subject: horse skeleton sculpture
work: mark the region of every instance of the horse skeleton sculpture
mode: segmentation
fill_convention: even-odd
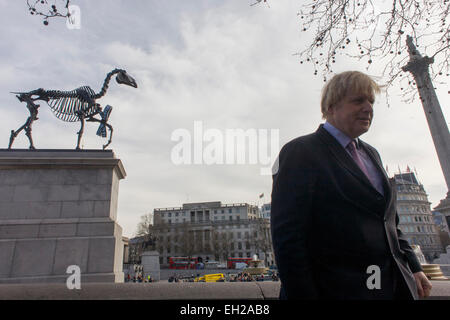
[[[87,121],[100,123],[97,133],[98,136],[106,137],[106,126],[110,132],[110,136],[107,144],[102,146],[104,150],[111,142],[113,130],[111,125],[107,123],[112,107],[108,105],[102,110],[101,106],[95,101],[105,95],[111,78],[115,75],[117,83],[123,84],[137,88],[137,84],[133,78],[127,74],[125,70],[119,69],[115,69],[108,73],[104,81],[103,87],[99,93],[95,93],[89,86],[83,86],[71,91],[45,90],[42,88],[28,92],[13,92],[20,101],[26,103],[30,114],[26,122],[17,131],[11,130],[11,134],[8,149],[11,149],[14,139],[23,129],[30,142],[30,149],[35,149],[32,137],[32,122],[39,119],[37,117],[39,105],[34,102],[40,100],[47,102],[55,116],[63,121],[70,122],[81,121],[81,127],[78,133],[78,137],[76,149],[80,150],[80,144],[84,129],[84,122]],[[94,117],[99,114],[100,119]]]

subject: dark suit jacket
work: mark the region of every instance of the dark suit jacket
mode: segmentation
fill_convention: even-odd
[[[392,186],[384,170],[379,154],[374,148],[360,140],[361,146],[368,154],[382,175],[385,195],[380,194],[337,140],[321,126],[315,133],[292,140],[283,147],[279,155],[279,167],[273,178],[271,213],[271,230],[275,257],[282,285],[280,295],[280,299],[383,299],[390,297],[387,291],[392,285],[394,269],[399,275],[399,285],[403,287],[407,299],[418,299],[416,285],[412,273],[422,270],[417,258],[398,226],[398,217],[396,211],[396,188]],[[377,265],[381,271],[381,289],[368,290],[367,281],[372,274],[366,271],[370,265]]]

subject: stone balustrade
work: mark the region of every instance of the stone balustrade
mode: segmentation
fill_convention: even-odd
[[[82,283],[79,290],[75,289],[69,290],[65,284],[0,284],[0,300],[278,300],[280,282],[234,282],[212,283],[196,283],[186,282],[170,283],[166,281],[151,283]],[[428,299],[435,300],[450,300],[450,281],[432,281],[433,289]]]

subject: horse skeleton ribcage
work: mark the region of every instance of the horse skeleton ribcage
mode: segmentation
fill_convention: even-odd
[[[80,112],[85,117],[87,117],[98,113],[94,98],[95,92],[88,86],[84,86],[71,91],[62,91],[52,90],[46,92],[49,99],[48,104],[56,117],[67,122],[74,122],[80,120]]]

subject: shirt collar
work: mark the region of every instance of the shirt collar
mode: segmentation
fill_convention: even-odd
[[[331,124],[327,121],[326,121],[323,126],[339,143],[344,149],[345,149],[352,139],[345,134],[343,132],[336,128]],[[359,139],[357,138],[355,139],[354,139],[356,144],[356,148],[359,149]]]

